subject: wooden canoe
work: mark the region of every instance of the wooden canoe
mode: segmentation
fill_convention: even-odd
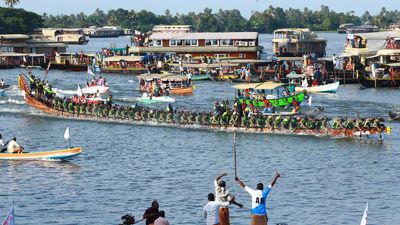
[[[48,151],[40,152],[18,153],[0,153],[0,160],[58,160],[70,158],[79,155],[82,151],[82,147],[74,147],[76,148],[72,148],[61,150]]]

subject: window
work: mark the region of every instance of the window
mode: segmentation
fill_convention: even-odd
[[[206,39],[205,44],[206,42],[206,46],[218,46],[219,44],[219,40],[215,39]]]
[[[227,57],[226,54],[214,54],[214,57],[219,58],[226,58]]]
[[[153,40],[152,42],[153,46],[162,46],[162,40]]]
[[[239,54],[239,58],[246,58],[246,54]]]
[[[198,40],[190,40],[190,45],[193,46],[198,46]]]
[[[177,41],[175,40],[170,40],[170,41],[169,45],[172,46],[177,46]]]
[[[184,44],[185,46],[189,46],[190,44],[190,40],[184,40]]]
[[[222,39],[220,40],[221,46],[228,46],[233,45],[233,41],[230,39]]]
[[[170,46],[175,46],[182,45],[182,40],[178,40],[172,39],[170,41]]]

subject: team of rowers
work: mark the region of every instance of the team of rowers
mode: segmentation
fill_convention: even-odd
[[[290,131],[301,130],[351,129],[362,131],[373,130],[380,132],[385,131],[385,127],[381,118],[360,118],[360,117],[349,119],[337,118],[332,121],[327,117],[318,117],[310,115],[284,115],[264,113],[250,104],[244,103],[240,104],[237,98],[231,108],[229,105],[229,101],[215,102],[213,112],[204,112],[176,109],[170,104],[164,109],[144,107],[138,105],[128,106],[113,104],[110,97],[106,102],[95,105],[81,102],[75,102],[70,98],[62,98],[54,97],[48,106],[52,107],[58,111],[60,115],[67,114],[78,117],[84,117],[128,120],[142,122],[153,122],[184,125],[195,125],[215,127],[240,127],[248,129],[250,128],[262,131],[263,129],[278,130],[285,129]]]

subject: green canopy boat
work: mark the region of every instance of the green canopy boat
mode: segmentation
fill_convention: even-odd
[[[263,83],[249,83],[234,85],[233,88],[237,89],[239,93],[243,92],[238,98],[240,103],[246,100],[246,104],[252,103],[256,107],[264,107],[264,99],[268,100],[273,106],[279,108],[286,107],[293,104],[293,99],[299,104],[308,98],[308,94],[307,96],[306,93],[302,92],[299,93],[291,92],[286,88],[287,84],[268,81]]]

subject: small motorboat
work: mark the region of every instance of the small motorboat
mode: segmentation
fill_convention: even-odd
[[[395,112],[389,111],[388,113],[391,120],[398,121],[400,121],[400,112]]]
[[[307,91],[307,93],[336,93],[339,86],[340,81],[336,81],[336,82],[328,84],[314,86],[306,87],[307,88],[300,87],[296,87],[295,90],[297,92]]]
[[[109,92],[109,87],[105,85],[101,85],[99,86],[89,86],[81,89],[81,92],[84,94],[96,94],[98,91],[100,94],[107,93]]]
[[[143,96],[139,98],[136,99],[136,101],[145,103],[149,104],[154,103],[161,103],[159,102],[171,103],[175,102],[175,99],[171,97],[167,96],[150,96],[146,93],[143,93]]]
[[[61,150],[48,151],[40,152],[16,153],[0,153],[0,160],[60,160],[70,158],[79,155],[82,151],[82,147],[74,147],[76,148],[72,148]]]

